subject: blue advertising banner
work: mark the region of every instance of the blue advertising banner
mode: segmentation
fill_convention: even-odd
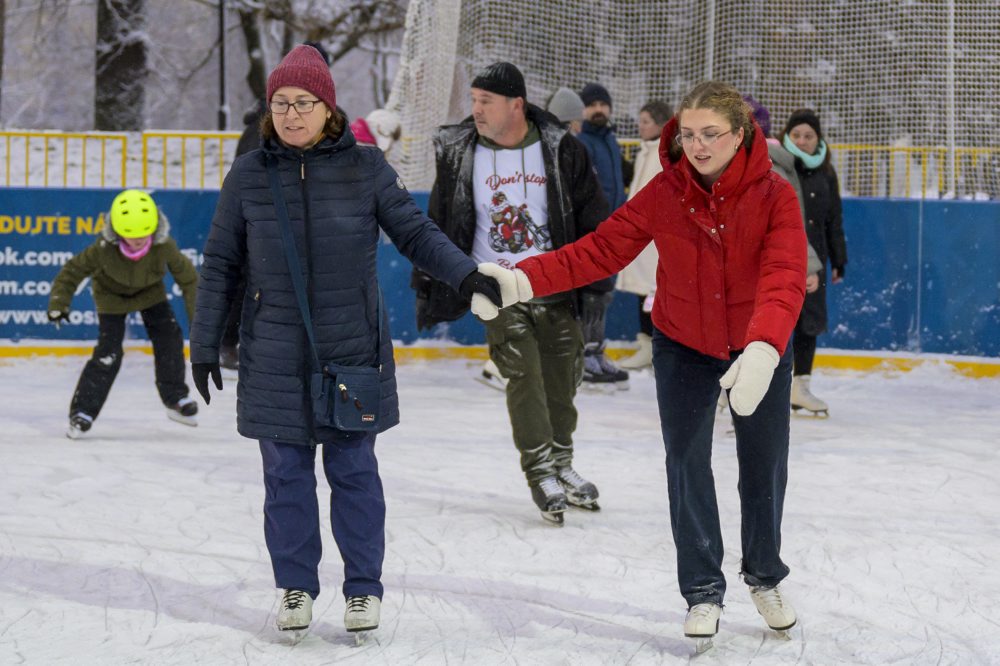
[[[1000,202],[844,199],[844,223],[850,259],[844,282],[828,288],[830,330],[819,339],[822,347],[861,350],[917,351],[995,357],[1000,353]],[[70,257],[93,243],[105,221],[104,216],[118,190],[76,189],[0,188],[0,339],[96,340],[96,315],[87,283],[82,284],[74,300],[70,324],[57,330],[46,319],[46,305],[53,278]],[[434,338],[465,344],[484,344],[484,329],[471,315],[422,333],[416,330],[414,294],[409,287],[410,263],[386,240],[377,259],[393,338],[405,343]],[[171,221],[171,233],[184,253],[198,265],[218,196],[218,191],[152,190],[156,202]],[[608,314],[607,334],[610,340],[633,340],[638,329],[638,297],[618,292]],[[185,333],[187,322],[179,291],[169,282],[175,311]],[[140,318],[130,318],[129,337],[146,338]],[[413,193],[417,203],[426,209],[428,193]]]
[[[47,303],[52,281],[65,263],[96,240],[107,221],[106,212],[119,189],[0,188],[0,338],[66,340],[97,339],[97,319],[88,279],[79,286],[73,300],[69,322],[58,329],[47,321]],[[218,191],[151,190],[155,201],[170,221],[172,235],[180,248],[197,266],[218,196]],[[183,330],[187,332],[187,319],[179,291],[168,276],[168,298],[177,299],[174,309]],[[140,316],[136,314],[128,318],[127,338],[146,339]]]

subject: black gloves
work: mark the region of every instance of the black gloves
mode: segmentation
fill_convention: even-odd
[[[459,289],[459,294],[465,299],[471,301],[474,293],[480,293],[488,299],[498,308],[502,307],[502,302],[500,286],[495,278],[484,275],[477,270],[469,274],[462,282]]]
[[[55,324],[58,329],[61,323],[68,321],[69,317],[69,313],[65,311],[51,310],[47,313],[49,322]]]
[[[585,343],[600,343],[604,341],[606,311],[614,297],[613,292],[601,293],[584,290],[580,294],[580,318]]]
[[[212,363],[192,363],[192,376],[195,387],[204,400],[206,404],[210,404],[210,396],[208,384],[208,379],[210,374],[217,389],[221,391],[223,387],[221,376],[220,366],[218,362]]]

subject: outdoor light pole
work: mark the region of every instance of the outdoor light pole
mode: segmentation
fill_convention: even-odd
[[[221,132],[228,128],[228,120],[229,112],[226,98],[225,59],[225,0],[219,0],[218,11],[219,39],[219,97],[218,128]]]

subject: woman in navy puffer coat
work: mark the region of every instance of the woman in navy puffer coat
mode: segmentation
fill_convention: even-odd
[[[382,229],[408,259],[473,301],[473,310],[489,319],[500,303],[498,287],[421,212],[378,148],[358,146],[336,105],[334,85],[324,60],[312,46],[296,46],[268,77],[268,111],[262,125],[263,147],[237,158],[224,183],[205,249],[191,338],[192,375],[203,398],[209,403],[208,377],[221,389],[217,351],[229,308],[245,268],[247,285],[241,320],[237,428],[242,435],[259,440],[265,478],[265,535],[278,588],[285,590],[277,619],[279,629],[302,629],[310,623],[312,601],[321,591],[317,574],[321,543],[314,465],[317,444],[322,444],[323,468],[331,486],[331,518],[334,536],[345,563],[346,627],[351,632],[377,627],[383,589],[380,581],[384,547],[385,504],[374,451],[375,434],[315,425],[307,381],[314,368],[309,340],[292,283],[267,167],[275,163],[302,269],[319,359],[323,362],[349,366],[381,366],[380,433],[400,421],[388,318],[380,312],[376,257]]]

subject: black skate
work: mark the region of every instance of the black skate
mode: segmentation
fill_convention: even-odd
[[[567,498],[556,476],[550,476],[542,479],[535,485],[531,487],[532,498],[540,510],[544,519],[555,524],[562,525],[564,521],[563,515],[567,508]]]
[[[198,426],[196,418],[198,411],[198,407],[196,402],[189,397],[182,398],[174,405],[167,407],[167,414],[170,419],[183,424],[191,426]]]
[[[69,426],[66,432],[66,436],[71,439],[77,439],[91,428],[93,423],[93,417],[81,412],[76,412],[70,416]]]
[[[600,507],[597,502],[599,493],[595,485],[582,477],[570,466],[557,469],[557,477],[566,495],[567,503],[576,507],[592,511],[599,511]]]
[[[627,390],[629,386],[629,373],[617,367],[604,355],[604,344],[598,345],[588,344],[585,349],[584,360],[583,387],[591,391],[606,392],[617,390]]]

